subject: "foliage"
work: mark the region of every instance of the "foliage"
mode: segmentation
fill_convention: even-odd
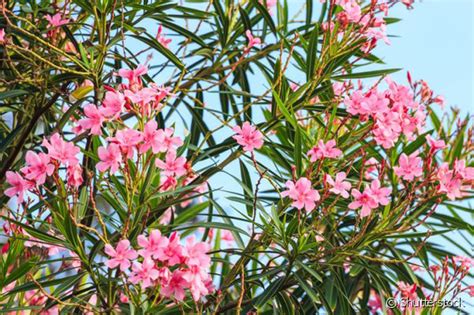
[[[393,82],[388,75],[399,70],[388,68],[375,54],[374,48],[386,40],[385,27],[399,20],[383,15],[399,1],[372,1],[360,5],[353,1],[306,1],[295,11],[292,1],[195,1],[99,0],[41,1],[3,0],[0,27],[1,80],[0,171],[5,239],[0,262],[0,302],[4,311],[119,313],[313,313],[344,314],[387,312],[385,300],[393,297],[450,299],[470,289],[469,258],[473,226],[467,221],[474,177],[472,122],[457,111],[439,117],[437,106],[443,102],[424,81],[408,79],[408,85]],[[123,240],[130,240],[130,258],[132,269],[110,263]],[[144,279],[132,280],[148,258],[160,273],[146,286]],[[185,297],[170,292],[169,272],[182,277]],[[153,236],[165,244],[150,255],[145,245]],[[422,310],[423,314],[440,314],[442,309],[436,306]],[[397,304],[392,313],[408,312],[407,308]],[[35,159],[42,152],[47,162],[42,164]],[[170,132],[147,137],[146,132]],[[349,183],[336,189],[337,180]],[[173,255],[167,252],[176,239]]]

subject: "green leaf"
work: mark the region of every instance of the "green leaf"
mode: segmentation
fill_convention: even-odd
[[[180,213],[174,221],[174,225],[179,225],[187,222],[190,221],[195,218],[198,214],[202,212],[207,208],[209,207],[209,201],[199,203],[191,207],[186,209]]]
[[[24,95],[31,93],[31,92],[24,90],[8,90],[10,91],[1,92],[0,95],[0,100],[9,99],[7,98],[12,98]]]
[[[177,57],[169,50],[160,44],[156,39],[152,37],[147,34],[145,34],[146,37],[138,35],[131,35],[131,37],[135,38],[149,46],[155,49],[174,64],[181,70],[185,70],[185,67],[178,57]]]
[[[270,283],[256,299],[255,298],[254,306],[258,309],[262,307],[272,298],[277,294],[284,283],[285,281],[285,277],[280,277],[275,280],[270,282]]]
[[[299,260],[295,260],[295,263],[302,269],[307,272],[317,280],[321,282],[323,282],[323,280],[321,276],[314,270],[312,269],[308,266]]]
[[[316,67],[317,61],[319,33],[319,29],[317,23],[314,27],[313,32],[312,30],[311,35],[307,52],[307,58],[306,73],[307,81],[309,81],[313,80],[314,75]]]
[[[344,75],[331,76],[333,77],[331,78],[337,80],[356,79],[360,79],[367,78],[384,76],[401,70],[401,68],[395,68],[391,69],[387,69],[370,71],[355,73],[351,73]]]
[[[252,188],[251,178],[250,177],[249,172],[247,168],[244,163],[240,160],[239,161],[240,169],[242,180],[242,185],[246,186],[244,187],[243,188],[243,192],[247,200],[252,200],[254,196],[250,192]],[[252,216],[254,211],[252,205],[246,205],[247,213],[250,216]]]
[[[300,286],[315,304],[319,304],[320,302],[318,295],[305,280],[300,277],[296,272],[294,275],[294,276]]]

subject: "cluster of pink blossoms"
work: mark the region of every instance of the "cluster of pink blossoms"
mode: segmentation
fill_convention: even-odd
[[[138,284],[144,289],[151,287],[158,287],[162,296],[168,298],[173,298],[179,301],[183,301],[186,295],[186,290],[189,290],[194,300],[197,301],[214,290],[209,271],[211,260],[208,254],[210,247],[209,243],[196,242],[193,235],[186,239],[185,245],[181,244],[177,232],[173,233],[169,238],[161,235],[159,230],[151,230],[149,236],[139,235],[137,241],[140,249],[136,250],[130,247],[130,242],[126,240],[120,240],[115,249],[109,243],[105,247],[105,252],[110,257],[105,263],[108,268],[113,269],[118,267],[127,275],[129,283]]]
[[[409,87],[397,84],[388,78],[387,80],[389,88],[382,92],[378,91],[376,86],[365,93],[360,90],[355,90],[350,96],[346,96],[344,100],[348,112],[353,115],[359,115],[361,120],[365,120],[369,118],[373,119],[374,123],[372,133],[376,142],[386,149],[393,147],[403,133],[408,140],[413,140],[415,134],[421,130],[425,123],[426,117],[426,107],[415,101],[413,92]]]
[[[421,299],[437,301],[449,298],[450,300],[454,300],[460,293],[467,292],[472,298],[474,295],[474,285],[463,286],[462,280],[469,274],[470,269],[474,264],[473,258],[462,256],[455,256],[453,257],[446,257],[441,261],[441,265],[434,264],[429,266],[426,270],[418,265],[410,265],[411,269],[415,272],[429,272],[435,286],[429,290],[415,283],[410,284],[404,281],[397,281],[395,291],[393,297],[412,301],[412,305],[395,300],[395,305],[406,314],[421,314],[424,309],[421,302],[415,303]],[[371,314],[376,314],[384,309],[382,301],[378,293],[372,290],[368,304]],[[394,314],[391,310],[387,309],[387,314]],[[419,290],[423,295],[419,298]]]
[[[183,145],[183,141],[180,137],[174,136],[174,128],[159,128],[155,119],[149,119],[144,125],[142,130],[137,130],[129,127],[116,131],[114,136],[106,138],[107,144],[98,149],[99,162],[96,168],[102,172],[109,171],[113,173],[117,172],[128,160],[150,151],[154,154],[164,154],[164,158],[155,160],[155,165],[161,170],[163,175],[160,189],[163,191],[172,189],[177,187],[178,179],[184,176],[183,185],[190,183],[195,177],[189,165],[184,157],[177,156],[177,148]],[[117,74],[129,82],[120,84],[117,90],[108,87],[101,105],[97,106],[90,104],[83,109],[86,117],[78,121],[74,129],[77,133],[89,130],[90,134],[101,135],[104,123],[116,120],[127,111],[139,114],[145,117],[150,117],[155,112],[161,110],[163,100],[171,95],[168,88],[162,88],[152,83],[148,87],[144,87],[141,77],[147,73],[147,67],[141,64],[135,69],[120,69]],[[196,192],[202,192],[205,188],[205,184],[196,188]]]
[[[176,149],[184,143],[181,138],[173,136],[174,131],[172,128],[158,129],[156,121],[153,120],[146,123],[143,131],[139,131],[131,128],[127,128],[117,131],[114,137],[107,137],[108,145],[105,147],[99,147],[98,152],[100,161],[97,165],[98,170],[102,172],[109,170],[114,173],[118,170],[124,160],[133,158],[136,153],[144,154],[151,149],[154,154],[166,152],[165,161],[156,159],[156,166],[162,170],[164,175],[170,177],[179,177],[186,174],[189,167],[185,158],[176,156]]]
[[[317,145],[315,146],[307,152],[307,154],[310,158],[310,162],[314,162],[320,159],[329,158],[334,159],[339,157],[342,155],[342,151],[337,148],[336,149],[336,144],[335,140],[332,139],[324,143],[323,140],[319,140]]]
[[[361,208],[360,217],[365,217],[369,215],[373,209],[377,208],[381,205],[387,205],[389,202],[389,197],[391,193],[391,188],[387,187],[381,187],[380,181],[378,179],[374,179],[369,185],[365,187],[363,193],[356,189],[352,189],[351,195],[354,197],[354,201],[347,206],[351,209],[356,209]]]
[[[376,47],[378,41],[383,40],[386,44],[390,44],[386,32],[386,23],[382,17],[375,16],[377,10],[383,12],[387,16],[390,5],[388,1],[377,4],[377,1],[373,1],[372,5],[367,6],[365,12],[361,5],[359,0],[337,0],[333,2],[341,9],[336,16],[338,24],[339,22],[338,32],[342,34],[351,25],[356,25],[358,28],[358,32],[367,40],[361,50],[367,53]],[[322,26],[324,30],[333,30],[336,24],[332,21],[330,22],[324,22]],[[325,3],[327,0],[320,0],[321,3]]]
[[[453,200],[457,198],[462,198],[464,195],[463,191],[467,191],[469,189],[473,186],[474,176],[474,167],[466,167],[466,163],[465,160],[455,160],[453,169],[449,169],[449,164],[446,162],[440,165],[436,175],[439,182],[438,192],[445,193],[450,200]]]
[[[118,75],[124,79],[128,79],[128,84],[120,84],[117,90],[107,87],[107,91],[101,105],[97,106],[89,103],[84,109],[84,113],[86,117],[78,121],[77,125],[74,129],[75,133],[80,133],[84,131],[89,130],[91,134],[98,135],[102,134],[102,127],[105,122],[115,120],[126,111],[135,112],[147,116],[154,110],[160,110],[162,105],[162,101],[167,97],[171,96],[169,88],[161,87],[152,82],[148,87],[144,87],[141,77],[146,74],[148,70],[145,65],[139,65],[135,70],[123,69],[119,70]]]
[[[379,179],[375,179],[361,192],[356,189],[352,189],[351,194],[354,199],[349,205],[349,208],[354,210],[361,208],[360,217],[365,217],[369,215],[373,209],[377,208],[381,205],[387,205],[389,202],[389,197],[391,193],[391,188],[381,186]],[[318,191],[312,188],[312,183],[307,177],[301,177],[296,182],[287,180],[286,185],[287,190],[282,193],[282,196],[286,196],[293,200],[292,206],[298,209],[304,209],[309,212],[313,210],[321,197]],[[315,162],[324,159],[334,159],[342,156],[342,151],[336,147],[336,140],[330,140],[326,142],[319,140],[317,145],[307,152],[311,162]],[[347,175],[345,172],[340,172],[335,175],[335,180],[328,174],[323,175],[325,184],[329,185],[329,192],[347,199],[352,186],[350,182],[345,180]]]
[[[77,156],[80,152],[80,148],[76,146],[72,143],[64,140],[57,132],[51,136],[49,140],[44,139],[42,144],[48,153],[41,152],[27,151],[25,158],[26,164],[21,170],[21,174],[17,172],[8,171],[6,174],[6,179],[10,186],[9,188],[5,190],[5,195],[12,197],[17,197],[18,204],[22,203],[26,194],[30,191],[45,183],[48,177],[58,173],[60,166],[64,166],[66,169],[67,182],[70,186],[77,187],[82,183],[82,170]]]

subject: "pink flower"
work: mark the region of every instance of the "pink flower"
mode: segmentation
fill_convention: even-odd
[[[160,168],[165,176],[174,176],[179,177],[187,173],[186,164],[186,158],[182,157],[176,157],[176,151],[169,151],[166,156],[165,162],[159,159],[155,161],[156,166]]]
[[[183,278],[184,272],[178,269],[172,273],[171,277],[168,282],[163,284],[160,293],[165,297],[169,298],[173,297],[178,301],[183,301],[185,294],[185,289],[188,285],[188,282]]]
[[[352,22],[356,23],[360,21],[362,14],[360,6],[355,2],[346,2],[343,6],[344,11],[340,13],[344,13],[344,15],[348,22]]]
[[[5,32],[3,28],[0,28],[0,44],[3,44],[5,41]]]
[[[256,45],[260,45],[261,43],[261,39],[257,37],[253,37],[252,33],[249,29],[248,31],[247,29],[246,34],[248,41],[248,43],[244,50],[244,53],[248,53],[252,47],[253,47]]]
[[[410,264],[409,266],[412,271],[417,272],[419,271],[420,272],[425,270],[423,268],[419,266],[414,264]]]
[[[45,18],[48,22],[48,27],[59,27],[69,22],[69,19],[62,19],[62,17],[60,13],[56,13],[56,14],[52,16],[47,14],[46,16],[45,14]]]
[[[185,258],[185,263],[189,266],[193,266],[202,268],[206,268],[210,266],[211,258],[206,254],[211,250],[210,245],[204,242],[195,242],[194,235],[186,239],[185,249],[183,254]]]
[[[17,172],[7,171],[6,174],[6,181],[11,187],[5,190],[4,193],[6,196],[11,197],[17,196],[17,203],[19,204],[23,202],[25,193],[27,193],[29,189],[33,186],[30,182],[26,180],[19,174]]]
[[[324,144],[323,140],[319,140],[317,146],[315,146],[310,150],[307,153],[308,156],[310,156],[310,162],[314,162],[319,159],[326,158],[337,158],[341,156],[342,155],[342,151],[336,148],[336,144],[335,140],[332,139],[325,143]]]
[[[221,233],[221,239],[229,244],[233,244],[234,240],[235,242],[233,234],[228,230],[222,230]]]
[[[309,212],[315,208],[315,202],[321,198],[317,190],[312,189],[311,181],[304,177],[302,177],[295,183],[292,181],[287,181],[285,186],[289,189],[283,192],[282,191],[282,196],[286,196],[290,197],[294,202],[291,204],[298,209],[306,208],[304,209]]]
[[[373,134],[377,144],[382,146],[383,148],[388,149],[394,146],[400,135],[399,131],[390,127],[394,126],[385,125],[379,121],[378,121],[373,131]],[[393,121],[395,125],[395,123],[397,122]]]
[[[67,181],[68,185],[76,187],[79,187],[82,183],[83,182],[82,173],[83,172],[81,166],[78,164],[74,165],[69,165],[67,168]]]
[[[156,38],[159,43],[164,47],[168,49],[169,49],[169,42],[170,44],[172,40],[171,39],[167,39],[162,33],[162,25],[159,25],[158,28]]]
[[[46,303],[47,299],[48,298],[39,291],[34,290],[30,290],[26,292],[25,293],[25,300],[27,300],[29,306],[42,306]]]
[[[361,103],[365,100],[365,96],[362,91],[358,90],[355,90],[350,96],[346,96],[344,100],[344,105],[345,103],[348,112],[353,115],[361,114],[365,114],[365,113],[362,109]]]
[[[459,175],[464,180],[474,180],[474,167],[466,167],[466,161],[464,160],[455,160],[454,165],[454,167],[455,173]]]
[[[259,0],[259,2],[266,6],[268,9],[268,13],[269,11],[270,15],[273,15],[273,7],[277,6],[278,0]]]
[[[384,15],[387,16],[388,16],[389,11],[389,7],[387,3],[381,3],[380,5],[379,3],[379,8],[383,13],[384,11]]]
[[[129,302],[129,298],[123,293],[121,293],[119,298],[121,303],[127,303]]]
[[[382,310],[382,303],[381,299],[379,295],[376,291],[372,290],[370,292],[370,298],[368,302],[368,305],[372,314],[377,314],[378,309],[379,310]]]
[[[71,268],[72,267],[77,269],[81,267],[81,262],[79,256],[74,252],[69,250]]]
[[[119,92],[115,91],[107,91],[105,95],[105,97],[102,102],[102,107],[99,109],[101,113],[104,117],[111,118],[115,118],[119,116],[122,111],[125,104],[125,99],[123,94]]]
[[[101,132],[102,125],[105,120],[105,118],[102,113],[97,107],[92,104],[88,104],[84,109],[84,113],[86,117],[78,121],[78,125],[84,129],[90,129],[91,134],[96,135],[102,135],[102,130]]]
[[[142,111],[147,113],[147,109],[146,105],[154,101],[156,98],[158,92],[156,90],[149,88],[143,88],[137,91],[125,90],[124,93],[125,97],[131,101],[131,102],[139,105],[142,106]]]
[[[378,179],[374,179],[376,180],[373,180],[368,188],[366,188],[366,191],[378,204],[383,205],[387,205],[389,202],[388,196],[389,196],[391,192],[391,188],[383,187],[381,187],[381,185]]]
[[[173,233],[172,233],[169,239],[169,243],[167,247],[165,248],[164,249],[162,254],[160,258],[160,260],[166,262],[170,265],[180,264],[184,259],[183,254],[183,249],[180,243],[179,235],[175,232]]]
[[[462,269],[467,271],[471,268],[470,267],[474,265],[474,259],[469,257],[463,256],[456,256],[452,258],[454,262],[455,263]]]
[[[386,43],[385,44],[389,45],[391,44],[386,33],[386,24],[380,24],[379,26],[375,27],[369,27],[365,33],[365,36],[370,40],[379,41],[377,40],[382,40]]]
[[[141,65],[141,64],[135,69],[121,69],[118,71],[118,75],[123,78],[129,80],[129,85],[132,86],[139,84],[140,86],[141,82],[140,77],[146,74],[149,68],[145,65]]]
[[[474,285],[470,285],[468,288],[469,294],[471,297],[474,297]]]
[[[384,93],[379,93],[375,88],[366,94],[364,100],[361,104],[361,106],[363,113],[373,116],[375,116],[378,114],[385,114],[388,110],[389,100]]]
[[[16,281],[14,281],[8,284],[3,287],[1,293],[4,294],[10,292],[14,287],[15,289],[16,284]],[[16,313],[14,314],[16,315]]]
[[[113,248],[110,244],[106,244],[104,250],[107,255],[111,257],[111,259],[106,260],[105,264],[108,268],[113,269],[119,266],[121,271],[125,271],[129,268],[131,264],[130,260],[135,260],[138,256],[136,251],[130,248],[130,242],[126,239],[118,242],[116,249]]]
[[[111,173],[115,173],[118,169],[122,160],[122,158],[119,146],[116,144],[110,143],[107,148],[101,147],[98,148],[98,154],[101,161],[97,165],[97,169],[102,172],[104,172],[110,168]]]
[[[38,185],[43,184],[46,180],[46,176],[50,176],[54,172],[55,168],[54,165],[50,164],[50,157],[42,152],[38,154],[33,151],[28,151],[25,158],[27,166],[22,168],[21,170],[25,177],[26,178],[33,181]]]
[[[349,196],[348,190],[351,188],[351,184],[349,182],[345,181],[346,177],[346,173],[342,172],[340,172],[336,174],[335,182],[330,175],[326,175],[326,182],[333,187],[329,190],[335,194],[341,195],[344,198],[348,198]]]
[[[158,267],[157,269],[159,274],[158,277],[157,281],[163,283],[167,283],[171,278],[171,272],[169,268],[165,267]]]
[[[164,225],[166,225],[170,223],[174,212],[174,207],[171,207],[167,209],[160,218],[159,220],[159,224]]]
[[[423,174],[422,159],[418,155],[417,151],[407,156],[404,152],[400,157],[399,162],[399,166],[393,168],[396,175],[408,181],[413,181],[415,177],[419,177]]]
[[[168,191],[172,189],[175,189],[177,185],[177,180],[175,177],[171,176],[163,176],[163,178],[161,180],[160,191]]]
[[[155,262],[151,258],[147,257],[141,263],[137,262],[133,262],[132,268],[132,272],[129,278],[129,281],[134,284],[141,282],[141,287],[146,288],[152,286],[154,281],[158,278],[160,272],[156,269]]]
[[[192,295],[194,301],[198,301],[201,296],[206,296],[209,292],[208,288],[206,285],[206,281],[210,278],[206,272],[202,272],[204,271],[198,267],[192,267],[186,271],[183,275],[183,277],[187,282]]]
[[[162,236],[159,230],[152,230],[148,238],[143,235],[139,235],[137,239],[138,245],[143,248],[137,252],[144,258],[150,257],[156,259],[160,259],[163,253],[164,249],[168,246],[169,242],[168,238]]]
[[[80,148],[74,145],[73,143],[62,140],[64,139],[57,133],[55,133],[51,136],[49,141],[45,139],[43,140],[42,145],[48,149],[48,153],[49,157],[55,159],[59,161],[63,164],[72,166],[77,165],[79,161],[76,155],[80,152]]]
[[[153,154],[161,152],[165,152],[174,150],[183,144],[182,138],[177,137],[173,137],[174,129],[170,128],[162,129],[157,129],[157,123],[155,120],[151,120],[145,125],[143,133],[143,143],[140,147],[140,153],[143,153],[149,150],[151,146]]]
[[[362,209],[360,213],[360,217],[362,218],[367,216],[371,214],[372,209],[376,209],[378,205],[376,200],[367,192],[367,189],[362,193],[355,189],[352,189],[351,195],[356,199],[353,202],[348,205],[349,208],[354,210],[362,207]]]
[[[446,147],[446,143],[442,140],[436,140],[429,135],[425,135],[427,136],[425,137],[429,146],[430,146],[432,152],[434,152],[440,149],[444,149]]]
[[[414,2],[414,0],[401,0],[402,3],[408,7],[406,8],[411,8],[411,6]]]
[[[378,160],[372,157],[366,161],[365,160],[364,166],[368,167],[367,168],[365,171],[364,177],[367,179],[371,179],[374,172],[375,173],[377,171],[379,163]]]
[[[416,292],[417,288],[417,285],[415,284],[410,285],[405,282],[401,281],[397,283],[398,288],[404,298],[412,300],[416,300],[418,297]]]
[[[454,171],[450,170],[446,172],[438,172],[438,178],[440,185],[438,191],[447,195],[448,199],[453,200],[457,198],[462,198],[464,195],[462,191],[469,187],[462,185],[462,179],[457,176],[454,176]]]
[[[244,122],[242,127],[238,126],[234,126],[233,131],[237,133],[233,137],[237,142],[239,144],[242,146],[244,151],[251,152],[255,149],[260,149],[263,145],[263,134],[253,126],[251,126],[249,122]]]
[[[121,130],[116,132],[115,137],[110,137],[106,139],[113,143],[118,144],[120,148],[122,153],[129,159],[133,158],[133,156],[135,149],[143,139],[142,133],[136,130],[129,128]]]
[[[146,65],[144,65],[140,64],[136,69],[120,69],[118,73],[119,76],[125,79],[127,79],[131,82],[136,82],[139,78],[147,73],[148,69]]]
[[[439,104],[442,109],[444,109],[445,104],[445,100],[444,96],[440,95],[439,95],[434,98],[433,97],[433,102]]]

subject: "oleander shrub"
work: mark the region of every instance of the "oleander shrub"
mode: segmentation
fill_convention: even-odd
[[[470,243],[474,172],[472,119],[444,106],[450,102],[432,91],[426,82],[410,75],[399,83],[389,76],[396,71],[377,57],[377,46],[389,44],[390,24],[400,21],[389,13],[393,6],[413,7],[411,0],[243,1],[95,0],[46,1],[2,0],[0,22],[0,153],[2,248],[0,263],[0,306],[7,314],[256,314],[412,314],[441,314],[444,308],[439,305],[412,307],[401,302],[408,299],[438,301],[473,295]]]

